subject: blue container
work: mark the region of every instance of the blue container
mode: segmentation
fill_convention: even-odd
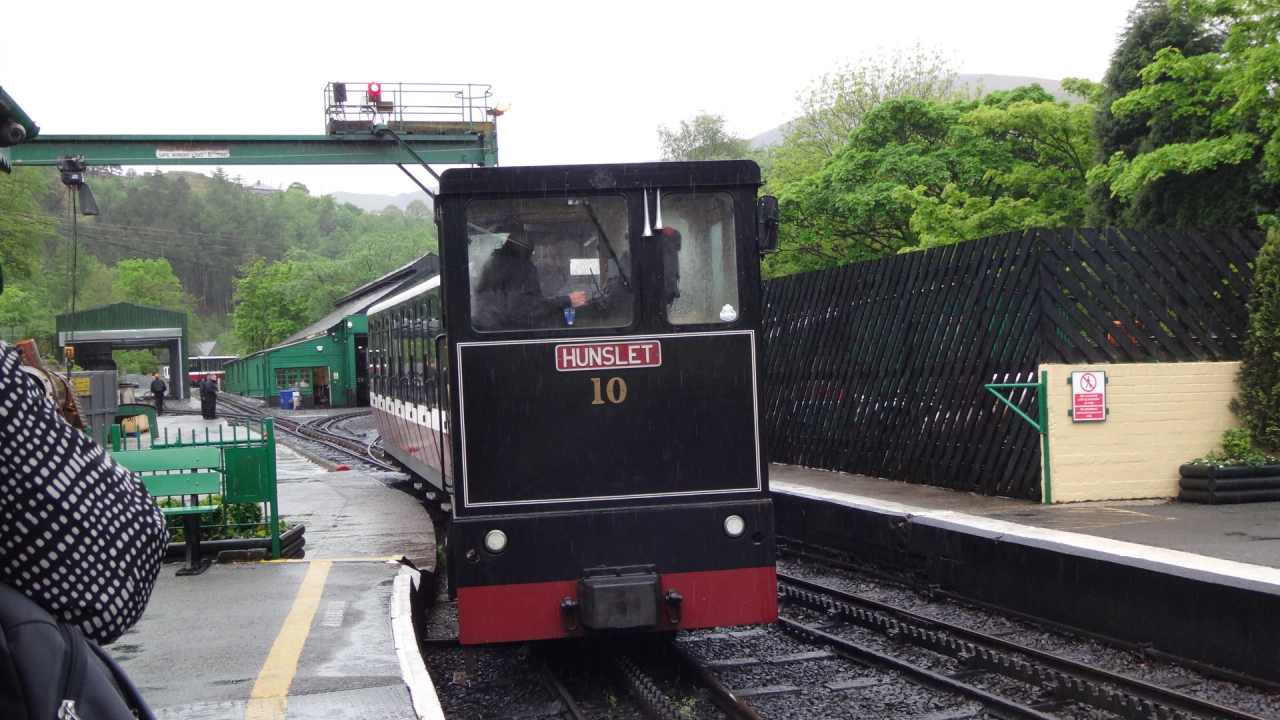
[[[297,394],[295,390],[282,390],[280,393],[280,408],[283,410],[290,410],[295,409],[295,405]]]

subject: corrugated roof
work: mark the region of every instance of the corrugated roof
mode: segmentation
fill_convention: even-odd
[[[363,313],[371,306],[397,289],[398,285],[389,285],[350,301],[336,305],[334,310],[323,318],[305,327],[277,344],[277,347],[328,334],[329,330],[350,315]]]
[[[73,329],[77,331],[92,330],[163,328],[181,327],[186,332],[187,326],[187,312],[183,310],[175,310],[127,302],[118,302],[102,306],[61,314],[56,317],[56,330],[64,333]]]

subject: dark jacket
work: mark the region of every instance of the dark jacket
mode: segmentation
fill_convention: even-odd
[[[167,385],[158,376],[151,381],[150,389],[153,394],[164,394],[167,390]]]
[[[495,250],[483,268],[475,289],[474,325],[480,330],[517,330],[561,327],[565,325],[563,310],[572,304],[567,296],[548,298],[543,296],[536,267],[526,254],[519,250],[505,246]]]
[[[216,380],[203,379],[198,382],[198,388],[202,398],[215,397],[218,393],[218,384]]]

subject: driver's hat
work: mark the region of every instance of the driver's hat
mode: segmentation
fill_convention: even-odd
[[[506,243],[522,248],[527,252],[533,252],[533,242],[523,224],[518,221],[508,221],[499,224],[492,230],[496,234],[505,234]]]

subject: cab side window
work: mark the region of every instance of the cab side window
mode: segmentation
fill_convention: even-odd
[[[676,325],[693,324],[728,323],[737,319],[741,308],[737,284],[737,248],[732,196],[727,193],[674,193],[662,195],[663,228],[657,232],[662,251],[664,281],[663,288],[667,320]]]

